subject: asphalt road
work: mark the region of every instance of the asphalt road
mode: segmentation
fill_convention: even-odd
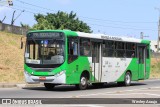
[[[142,92],[144,93],[145,91],[149,92],[153,94],[153,93],[158,94],[154,96],[159,96],[160,98],[160,80],[146,80],[144,81],[134,82],[128,87],[123,86],[119,86],[115,83],[106,84],[105,86],[97,88],[98,87],[91,86],[86,90],[78,90],[74,87],[76,86],[56,86],[53,90],[49,91],[44,88],[46,87],[35,87],[19,88],[0,88],[0,98],[76,98],[86,97],[89,98],[95,98],[99,97],[104,98],[108,98],[109,94],[126,94],[130,92],[134,93],[138,91],[138,92]],[[151,95],[150,95],[149,97],[155,97]],[[121,95],[118,97],[122,97]],[[134,97],[138,97],[140,96],[136,96]],[[113,98],[115,97],[113,96],[112,96]]]
[[[98,88],[91,86],[86,90],[78,90],[74,87],[76,86],[57,86],[51,91],[46,90],[44,87],[37,87],[19,88],[0,88],[0,98],[160,98],[160,80],[146,80],[144,81],[134,82],[128,87],[123,86],[119,86],[115,83],[113,83],[107,84],[103,87]],[[159,104],[149,105],[149,107],[156,106],[160,106]],[[96,107],[102,107],[105,105],[93,105]],[[85,105],[88,106],[94,106],[92,105]],[[77,106],[76,104],[75,107]],[[65,106],[64,104],[63,106]],[[74,106],[73,104],[72,106]],[[79,104],[78,106],[80,106]],[[132,106],[134,106],[133,104]]]

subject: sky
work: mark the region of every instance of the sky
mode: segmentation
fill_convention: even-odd
[[[7,0],[0,0],[0,20],[1,20],[6,16],[4,23],[10,24],[11,22],[13,11],[16,10],[15,17],[17,17],[21,12],[21,15],[15,20],[15,24],[14,25],[20,26],[20,23],[27,24],[31,26],[32,26],[37,23],[36,22],[34,18],[34,14],[40,13],[42,14],[51,13],[55,13],[60,10],[69,13],[72,11],[76,13],[78,18],[89,25],[93,31],[93,33],[101,33],[109,35],[118,36],[125,36],[129,37],[140,38],[140,32],[144,32],[144,39],[153,40],[157,40],[158,36],[158,22],[159,18],[160,10],[154,8],[160,8],[160,0],[13,0],[13,6],[8,7],[7,3],[5,1]],[[26,10],[23,12],[21,11]]]

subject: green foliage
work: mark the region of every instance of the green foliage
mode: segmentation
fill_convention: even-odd
[[[37,21],[37,25],[36,23],[33,27],[33,29],[39,30],[50,29],[67,29],[75,31],[87,32],[88,33],[92,32],[90,28],[87,24],[82,21],[81,21],[76,17],[76,13],[73,13],[72,10],[69,14],[65,12],[59,11],[56,13],[47,13],[47,15],[39,14],[34,16],[36,21]]]

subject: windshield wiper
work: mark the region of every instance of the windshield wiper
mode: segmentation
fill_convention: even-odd
[[[35,44],[37,44],[37,43],[33,37],[30,38],[34,41]]]

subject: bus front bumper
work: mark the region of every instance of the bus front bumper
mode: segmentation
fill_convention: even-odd
[[[56,75],[52,76],[34,76],[30,74],[26,71],[24,71],[24,74],[26,82],[31,84],[38,83],[47,83],[62,84],[66,84],[66,76],[65,71],[62,71]],[[45,79],[40,79],[43,78]]]

